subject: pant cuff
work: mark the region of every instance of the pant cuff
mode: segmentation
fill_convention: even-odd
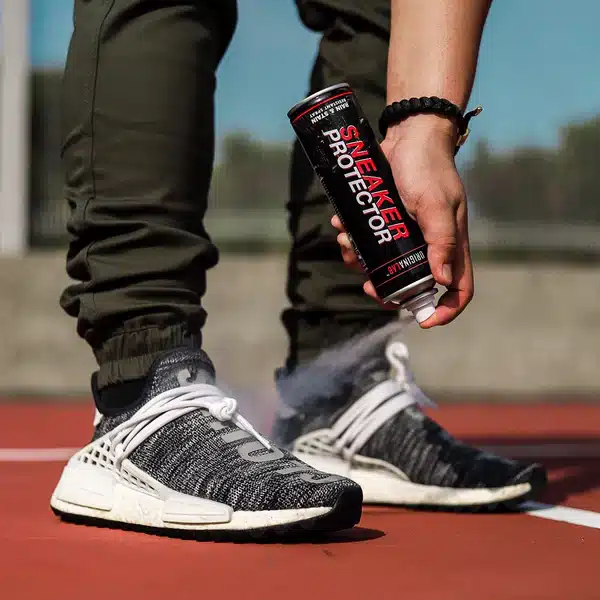
[[[164,327],[148,327],[130,331],[126,330],[108,339],[100,348],[94,349],[94,353],[99,366],[97,384],[100,389],[106,386],[124,382],[130,380],[145,377],[158,356],[167,350],[185,346],[200,348],[202,341],[201,334],[191,334],[184,324],[177,324]]]
[[[359,335],[377,330],[393,322],[398,321],[398,313],[394,311],[343,311],[339,312],[313,311],[302,312],[292,309],[283,312],[282,320],[289,336],[289,350],[285,368],[288,373],[299,367],[315,360],[324,350],[343,343]]]

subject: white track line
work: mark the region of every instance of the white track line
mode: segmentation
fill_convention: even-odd
[[[600,513],[586,510],[578,509],[562,506],[557,506],[534,502],[525,502],[520,506],[526,514],[536,517],[582,526],[590,528],[600,529]]]
[[[575,442],[567,443],[552,443],[530,444],[516,445],[508,444],[481,447],[486,451],[492,453],[515,458],[526,459],[544,459],[579,458],[600,459],[600,441],[598,442],[591,442],[579,443]]]
[[[0,448],[0,462],[55,462],[68,460],[77,450],[76,448]]]
[[[600,454],[598,446],[594,444],[544,444],[536,446],[498,446],[493,449],[505,455],[522,458],[565,458],[569,457],[590,458],[598,458]],[[600,513],[591,511],[551,505],[535,502],[525,502],[520,507],[525,514],[536,517],[596,529],[600,529]],[[0,448],[0,463],[14,463],[63,462],[67,460],[76,452],[77,448],[61,447],[63,448]]]
[[[600,460],[600,443],[589,442],[580,444],[576,443],[556,443],[532,445],[507,445],[484,446],[485,451],[515,458],[528,459],[544,459],[576,458],[589,459],[596,458]],[[65,460],[77,451],[77,448],[57,447],[53,448],[0,448],[0,462],[49,462]]]

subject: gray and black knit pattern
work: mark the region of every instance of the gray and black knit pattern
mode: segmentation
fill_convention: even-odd
[[[541,469],[540,465],[528,465],[489,454],[455,439],[437,423],[422,412],[419,407],[414,405],[406,408],[382,425],[358,452],[359,455],[384,461],[393,465],[407,475],[412,482],[423,485],[458,488],[497,488],[527,481],[535,469]],[[321,410],[301,411],[291,417],[276,419],[272,438],[284,447],[291,447],[297,437],[315,430],[331,427],[339,417],[357,400],[369,390],[389,377],[389,364],[381,352],[355,369],[355,380],[349,390],[347,385],[335,396],[320,402]]]
[[[478,449],[458,441],[448,434],[444,429],[415,406],[409,406],[382,426],[371,438],[360,451],[361,455],[386,461],[401,469],[412,482],[431,486],[462,488],[499,488],[516,483],[521,473],[528,469],[526,465],[486,453]]]
[[[360,487],[347,479],[322,473],[300,462],[288,452],[274,447],[270,451],[231,421],[218,421],[207,410],[199,409],[168,423],[145,440],[129,457],[131,462],[164,485],[178,492],[211,500],[229,505],[235,510],[264,511],[334,506],[342,493],[350,488],[360,494]],[[138,405],[119,416],[103,418],[96,429],[95,438],[100,437],[132,416],[145,402],[161,393],[180,386],[179,380],[183,371],[190,382],[213,384],[214,370],[209,358],[200,350],[181,349],[170,352],[156,363],[148,377],[146,388]],[[254,448],[245,447],[241,455],[240,448],[250,443]],[[271,460],[264,460],[269,454]]]

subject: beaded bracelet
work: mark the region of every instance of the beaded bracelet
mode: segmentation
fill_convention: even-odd
[[[413,115],[420,114],[435,114],[455,120],[458,128],[459,138],[456,147],[455,154],[464,143],[469,135],[470,130],[468,126],[471,119],[481,113],[483,109],[480,105],[473,110],[465,114],[461,110],[457,105],[445,99],[433,96],[431,97],[425,97],[405,99],[393,103],[387,106],[383,111],[379,120],[379,129],[382,136],[385,137],[388,128]]]

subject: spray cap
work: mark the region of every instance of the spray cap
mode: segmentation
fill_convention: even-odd
[[[412,298],[402,305],[402,308],[411,311],[417,323],[422,323],[434,314],[436,306],[435,303],[435,294],[437,290],[435,287],[423,293],[413,298]]]

